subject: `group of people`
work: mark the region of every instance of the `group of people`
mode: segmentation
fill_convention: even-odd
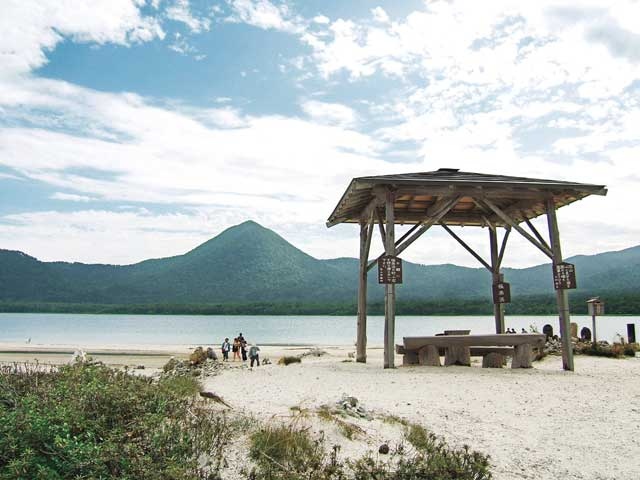
[[[250,361],[250,366],[253,367],[255,362],[259,367],[260,365],[259,354],[260,348],[253,343],[247,348],[248,344],[241,331],[238,336],[239,337],[234,338],[232,343],[230,343],[229,338],[225,338],[221,346],[223,361],[229,361],[229,353],[233,352],[233,361],[240,360],[238,361],[246,362],[248,357]]]
[[[515,334],[517,333],[515,329],[511,328],[507,328],[505,332],[505,333],[510,334]],[[523,327],[521,330],[521,333],[528,333]]]

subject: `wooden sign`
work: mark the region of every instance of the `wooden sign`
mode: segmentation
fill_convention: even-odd
[[[588,314],[591,316],[600,316],[605,314],[605,306],[604,302],[598,301],[594,302],[588,302]]]
[[[510,291],[510,284],[506,282],[500,282],[493,284],[493,300],[494,304],[498,304],[509,303],[511,302]]]
[[[379,284],[402,284],[402,261],[399,257],[391,256],[383,256],[378,259],[378,280]]]
[[[575,266],[572,264],[563,262],[553,265],[554,288],[557,290],[564,289],[576,289],[576,281]]]

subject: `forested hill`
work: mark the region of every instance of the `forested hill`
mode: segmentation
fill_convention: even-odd
[[[357,260],[350,258],[318,260],[296,248],[274,232],[250,221],[230,228],[186,254],[167,258],[149,260],[126,266],[56,262],[42,262],[21,252],[0,249],[0,302],[32,303],[37,302],[87,304],[234,304],[265,302],[276,303],[354,303],[357,286]],[[404,284],[397,287],[399,299],[426,301],[442,299],[474,299],[490,297],[490,275],[485,269],[446,265],[425,266],[404,262]],[[577,265],[579,293],[586,295],[610,292],[637,294],[640,290],[640,246],[620,251],[588,256],[577,256],[567,260]],[[505,279],[510,282],[514,301],[520,296],[548,295],[553,292],[549,264],[523,269],[505,269]],[[370,273],[370,299],[374,302],[382,299],[383,289],[376,283],[375,268]]]

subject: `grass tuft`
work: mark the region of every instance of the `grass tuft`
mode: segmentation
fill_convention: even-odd
[[[281,365],[287,365],[295,363],[301,363],[301,358],[297,356],[283,356],[278,360],[278,364]]]
[[[342,418],[342,412],[331,408],[327,405],[321,405],[317,410],[317,416],[324,421],[335,424],[342,435],[349,440],[353,440],[367,433],[362,428],[355,424],[347,421]]]

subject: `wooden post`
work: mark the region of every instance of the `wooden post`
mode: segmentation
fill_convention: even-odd
[[[356,353],[356,362],[366,363],[367,327],[367,265],[370,248],[373,229],[373,215],[367,223],[364,219],[360,221],[360,258],[358,300],[357,340]]]
[[[574,371],[573,352],[570,331],[570,318],[568,296],[565,288],[556,290],[557,301],[560,323],[560,332],[562,340],[562,344],[563,370]],[[553,255],[552,261],[554,266],[563,261],[561,249],[559,231],[556,214],[555,204],[553,198],[546,199],[546,206],[550,243],[551,248]]]
[[[491,260],[492,284],[493,285],[502,281],[502,276],[500,273],[500,266],[498,244],[496,227],[492,226],[489,229],[490,242]],[[495,303],[494,299],[493,311],[494,309],[495,329],[497,334],[503,333],[505,332],[504,309],[504,305],[501,303]]]
[[[394,368],[395,342],[395,285],[391,284],[385,284],[385,317],[384,340],[384,368]],[[386,203],[385,207],[386,221],[385,251],[386,255],[394,256],[396,251],[394,233],[395,217],[394,212],[395,192],[388,190],[386,197]]]

